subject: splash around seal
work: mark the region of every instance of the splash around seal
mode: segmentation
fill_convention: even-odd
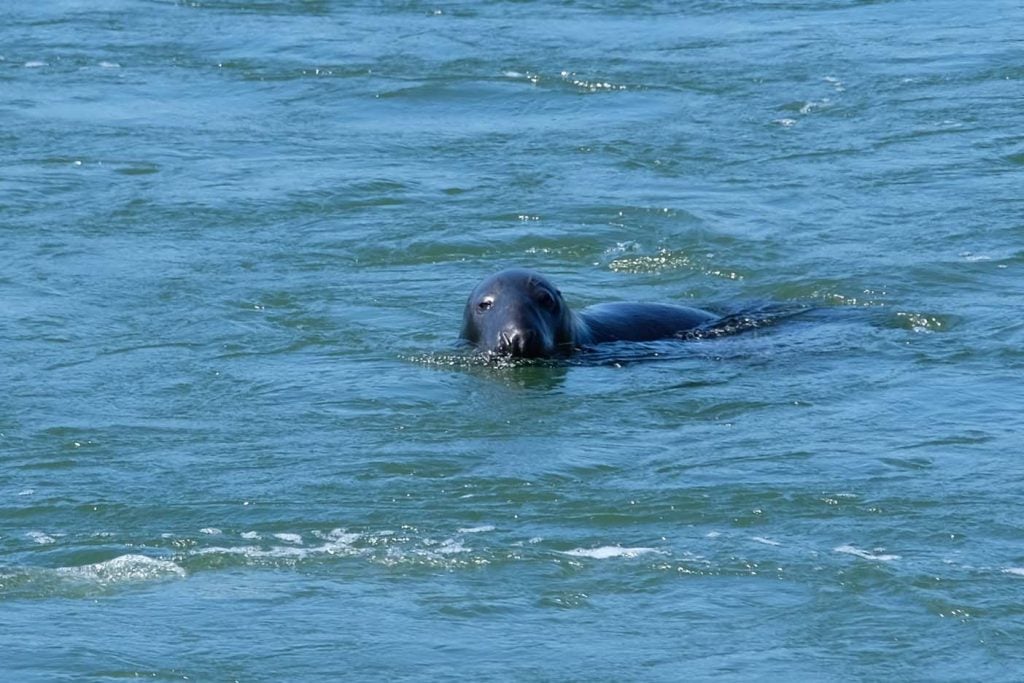
[[[460,337],[486,354],[528,358],[544,358],[569,355],[585,346],[617,341],[645,342],[684,336],[689,332],[717,321],[720,317],[704,310],[671,304],[651,303],[608,303],[591,306],[576,312],[567,305],[561,292],[543,275],[527,269],[515,268],[501,271],[485,279],[473,289],[466,303]]]

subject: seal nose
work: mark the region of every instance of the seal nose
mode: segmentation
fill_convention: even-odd
[[[536,345],[534,342],[536,335],[533,330],[506,329],[501,332],[499,337],[498,350],[500,353],[510,355],[514,357],[528,357],[537,355],[534,350]]]

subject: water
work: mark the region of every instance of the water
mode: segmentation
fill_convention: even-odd
[[[887,1],[530,3],[68,0],[0,8],[0,629],[0,670],[8,680],[722,680],[1016,680],[1024,667],[1024,543],[1020,414],[1024,406],[1024,192],[1024,51],[1021,4]],[[483,365],[454,350],[463,301],[476,281],[507,265],[535,267],[554,279],[574,307],[609,300],[680,301],[723,311],[755,305],[814,306],[809,313],[740,335],[608,352],[602,357],[528,366]]]

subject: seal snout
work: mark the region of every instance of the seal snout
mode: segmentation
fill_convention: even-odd
[[[500,354],[526,358],[542,356],[545,350],[540,336],[534,329],[506,328],[499,335],[496,352]]]

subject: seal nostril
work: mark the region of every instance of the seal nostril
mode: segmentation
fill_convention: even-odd
[[[511,353],[516,356],[522,356],[524,349],[524,337],[521,333],[517,332],[512,334],[510,341]]]
[[[516,357],[531,357],[537,355],[535,342],[536,336],[533,330],[519,330],[517,329],[503,334],[504,348],[504,352]]]
[[[504,331],[499,333],[496,348],[499,353],[506,354],[511,353],[513,345],[512,339],[508,333]]]

